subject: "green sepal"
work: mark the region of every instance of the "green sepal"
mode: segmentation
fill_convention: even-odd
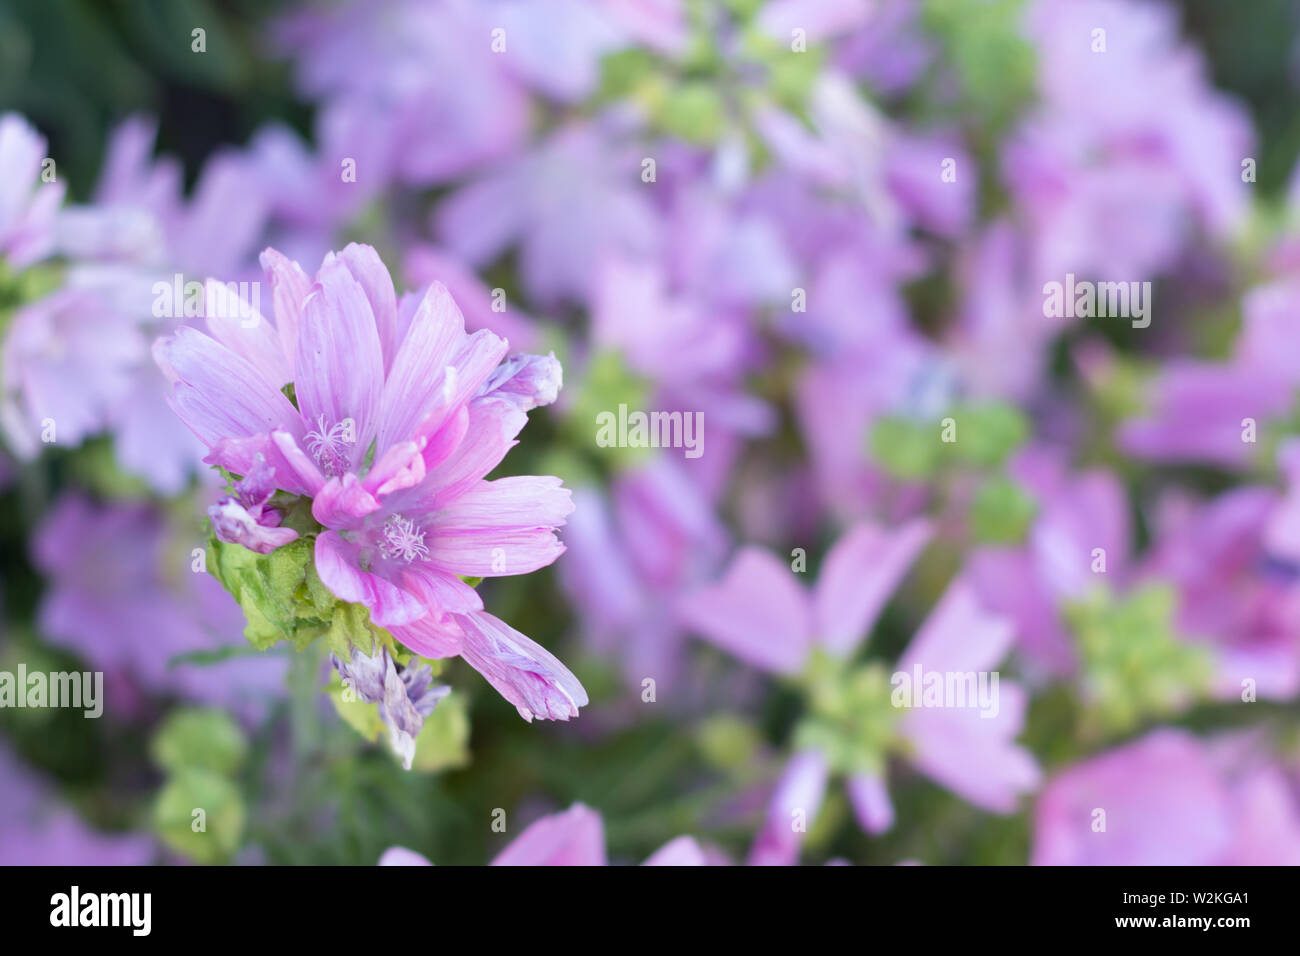
[[[210,571],[239,603],[246,616],[245,638],[256,648],[263,651],[284,640],[301,649],[324,636],[330,651],[347,660],[353,647],[373,656],[379,643],[391,647],[396,643],[389,632],[372,623],[366,606],[340,601],[324,586],[313,564],[314,537],[301,537],[263,556],[239,545],[223,542],[210,534],[207,544],[213,559],[207,563]]]
[[[884,774],[887,755],[896,747],[898,723],[902,715],[892,702],[889,673],[878,663],[855,665],[817,649],[812,655],[802,679],[810,709],[795,729],[794,746],[797,750],[818,750],[824,754],[833,770],[846,774],[866,773],[875,776]]]
[[[1210,652],[1203,646],[1183,640],[1175,629],[1176,594],[1168,585],[1148,585],[1118,599],[1100,586],[1083,600],[1065,605],[1065,618],[1077,642],[1082,663],[1082,691],[1088,732],[1093,735],[1126,733],[1148,719],[1167,719],[1207,693],[1213,674]]]

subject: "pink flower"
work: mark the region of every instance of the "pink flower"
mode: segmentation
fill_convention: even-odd
[[[484,480],[513,444],[530,408],[554,400],[562,378],[555,358],[515,356],[503,365],[508,343],[487,330],[466,334],[462,315],[441,283],[398,302],[387,270],[371,247],[352,245],[326,257],[314,281],[300,267],[269,248],[262,256],[275,310],[275,325],[240,303],[219,283],[209,282],[206,313],[210,336],[188,327],[154,345],[156,358],[174,384],[168,401],[211,452],[204,460],[242,476],[268,469],[278,489],[312,498],[312,515],[324,528],[315,538],[316,571],[336,598],[368,607],[372,619],[417,653],[434,657],[462,654],[528,719],[574,717],[587,698],[577,679],[545,650],[484,611],[480,596],[461,576],[485,577],[527,573],[552,563],[564,549],[554,534],[573,507],[558,478],[526,476]]]
[[[1294,567],[1269,551],[1269,534],[1281,526],[1275,516],[1283,502],[1271,488],[1244,485],[1201,503],[1174,492],[1166,493],[1152,521],[1154,544],[1142,563],[1142,575],[1172,584],[1179,598],[1177,622],[1181,633],[1205,645],[1213,655],[1215,694],[1224,700],[1238,700],[1248,680],[1262,697],[1281,699],[1292,697],[1300,687],[1300,579]]]
[[[580,803],[575,803],[567,810],[540,818],[527,827],[491,861],[491,866],[608,866],[602,818],[599,813]],[[711,858],[692,837],[681,836],[670,841],[644,861],[645,866],[700,866],[709,864]],[[431,865],[424,856],[402,847],[391,847],[380,857],[379,866],[408,866]]]
[[[699,591],[684,602],[684,619],[713,643],[764,670],[788,677],[802,676],[809,686],[810,708],[815,721],[822,687],[830,685],[838,703],[863,687],[850,660],[902,576],[930,537],[926,522],[915,521],[892,533],[865,522],[850,530],[828,554],[819,580],[811,596],[798,583],[787,566],[770,554],[753,548],[743,549],[719,584]],[[1027,698],[1020,686],[1008,681],[1000,683],[999,701],[992,715],[972,706],[909,707],[889,731],[889,741],[904,741],[910,762],[927,775],[987,811],[1013,813],[1020,794],[1035,787],[1039,774],[1032,756],[1013,742],[1023,726]],[[800,743],[772,798],[766,823],[752,851],[751,863],[790,863],[796,858],[802,835],[819,810],[830,773],[843,772],[859,825],[868,832],[882,832],[892,826],[893,810],[885,787],[881,755],[856,750],[863,728],[855,727],[847,739],[829,740],[823,732]],[[898,663],[898,673],[975,672],[993,667],[1009,650],[1015,635],[1009,621],[987,614],[978,604],[970,585],[958,579],[949,588]],[[871,707],[888,713],[891,701],[858,699],[850,708],[858,714]],[[819,670],[815,648],[831,663]],[[888,697],[890,682],[881,678],[881,693]]]
[[[0,258],[8,261],[16,268],[22,268],[39,260],[51,252],[55,239],[55,220],[66,189],[61,181],[41,182],[42,165],[47,157],[45,140],[17,113],[0,114]]]
[[[1159,729],[1143,738],[1067,768],[1048,783],[1037,803],[1032,861],[1033,865],[1292,865],[1300,863],[1300,813],[1290,781],[1276,766],[1251,758],[1239,740],[1229,739],[1219,746],[1208,745],[1181,730]]]
[[[266,554],[296,539],[299,535],[294,529],[278,527],[282,516],[267,504],[274,492],[274,470],[267,467],[263,456],[257,455],[252,472],[236,484],[236,494],[224,497],[207,511],[219,540],[240,544],[257,553]]]
[[[1107,583],[1117,592],[1130,583],[1132,533],[1123,486],[1111,472],[1097,468],[1070,473],[1064,455],[1056,448],[1031,446],[1015,454],[1010,473],[1039,499],[1041,508],[1024,543],[1015,547],[978,547],[968,559],[967,572],[984,606],[1015,621],[1018,644],[1030,664],[1042,673],[1061,676],[1073,673],[1079,661],[1065,624],[1063,608],[1068,601],[1083,599],[1091,589]],[[1104,575],[1094,569],[1098,547],[1105,555]]]

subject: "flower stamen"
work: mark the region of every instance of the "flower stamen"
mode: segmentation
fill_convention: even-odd
[[[424,542],[425,532],[416,530],[412,520],[399,515],[393,515],[388,518],[383,527],[384,540],[380,545],[380,551],[386,557],[392,559],[399,558],[408,563],[416,559],[426,559],[430,553]]]
[[[346,449],[352,429],[350,418],[327,428],[325,416],[321,414],[318,418],[318,429],[310,431],[305,436],[309,450],[318,465],[327,477],[339,476],[349,471],[350,461]]]

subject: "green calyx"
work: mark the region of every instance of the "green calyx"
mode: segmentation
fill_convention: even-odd
[[[816,749],[825,755],[832,770],[844,774],[866,773],[876,776],[883,775],[888,754],[897,745],[897,724],[902,714],[891,703],[890,675],[880,663],[857,665],[834,658],[821,651],[816,651],[803,677],[809,711],[795,730],[795,749]]]
[[[868,453],[872,460],[894,478],[904,481],[927,481],[956,468],[979,470],[999,468],[1027,438],[1030,430],[1028,420],[1016,407],[1002,402],[976,402],[957,406],[937,420],[922,420],[901,416],[886,416],[875,420],[868,437]]]
[[[1179,638],[1173,623],[1176,600],[1173,590],[1166,586],[1146,586],[1121,599],[1099,589],[1083,601],[1065,606],[1065,618],[1080,651],[1083,675],[1082,686],[1085,720],[1093,734],[1110,735],[1131,731],[1146,719],[1166,719],[1206,693],[1213,673],[1208,650]]]
[[[238,602],[246,615],[245,638],[261,651],[287,640],[299,651],[323,636],[330,651],[345,659],[350,656],[352,647],[372,655],[381,644],[395,651],[395,642],[390,633],[370,620],[369,610],[363,605],[340,601],[322,584],[313,562],[315,535],[303,536],[263,556],[237,544],[225,543],[210,534],[208,541],[208,569]]]

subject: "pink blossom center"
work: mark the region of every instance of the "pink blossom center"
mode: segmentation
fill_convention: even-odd
[[[425,533],[417,529],[411,519],[394,514],[387,519],[383,527],[383,539],[380,545],[380,551],[386,558],[399,559],[409,563],[417,558],[423,559],[428,557],[429,551],[424,542]]]
[[[343,421],[328,427],[323,413],[318,419],[318,428],[306,433],[307,447],[324,475],[328,477],[338,476],[348,472],[350,460],[347,450],[349,443],[349,421]]]

